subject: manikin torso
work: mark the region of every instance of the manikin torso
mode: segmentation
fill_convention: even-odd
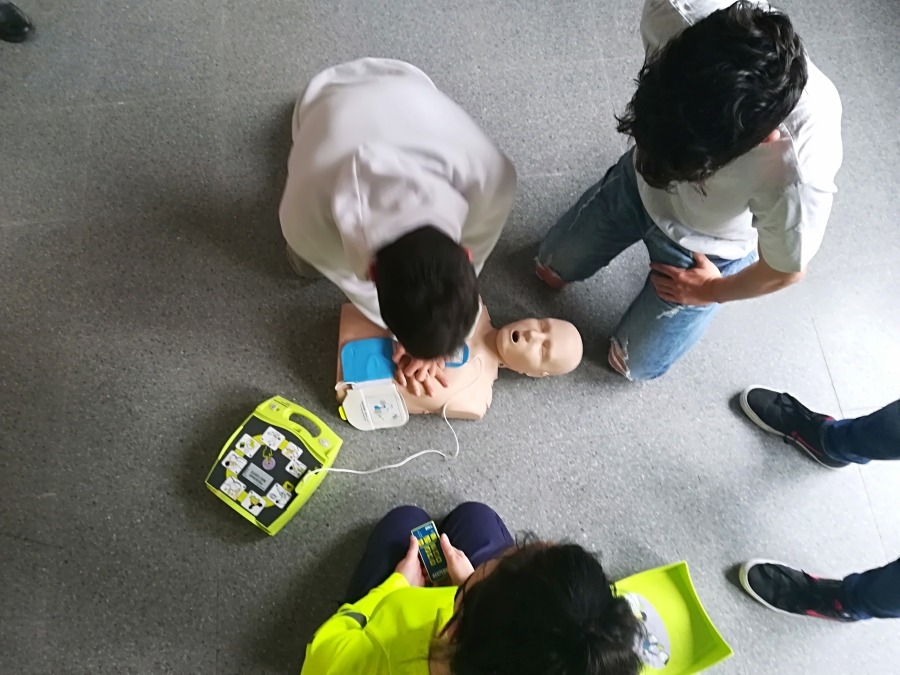
[[[445,373],[449,382],[447,387],[439,387],[435,396],[415,396],[408,387],[396,386],[406,404],[410,414],[442,413],[445,403],[447,418],[476,420],[483,418],[491,404],[493,384],[497,378],[500,365],[499,356],[492,347],[497,333],[491,325],[488,310],[484,307],[472,337],[467,342],[469,349],[469,359],[464,365],[454,368],[446,368]],[[390,337],[390,333],[372,323],[352,304],[343,304],[341,313],[337,364],[338,400],[343,402],[348,386],[341,385],[343,377],[340,354],[345,344],[361,339]]]

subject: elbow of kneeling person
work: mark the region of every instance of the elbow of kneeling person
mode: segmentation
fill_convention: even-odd
[[[805,265],[798,271],[786,271],[778,269],[768,262],[762,250],[760,250],[758,262],[755,266],[759,275],[759,279],[770,289],[769,292],[777,291],[788,287],[797,283],[803,279],[806,274],[807,267]],[[789,270],[793,266],[792,262],[788,262],[785,266]]]
[[[783,273],[779,273],[778,287],[780,289],[786,288],[795,284],[802,280],[806,274],[806,269],[805,267],[798,272]]]

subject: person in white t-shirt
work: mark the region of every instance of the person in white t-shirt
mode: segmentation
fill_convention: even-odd
[[[821,243],[836,189],[833,181],[842,161],[840,100],[834,85],[811,63],[788,17],[761,2],[718,0],[646,0],[640,28],[648,57],[638,76],[637,89],[617,127],[636,143],[546,234],[536,260],[537,275],[554,288],[588,278],[637,241],[644,240],[652,260],[647,282],[613,333],[608,357],[611,367],[632,380],[658,378],[699,341],[721,303],[769,294],[799,281]]]
[[[438,90],[428,76],[410,64],[394,60],[367,58],[329,68],[313,78],[298,101],[293,120],[293,141],[287,181],[279,212],[289,260],[300,276],[323,275],[336,284],[370,321],[391,331],[396,339],[395,354],[399,382],[435,380],[446,386],[443,370],[444,358],[462,348],[481,311],[477,277],[499,237],[515,198],[516,174],[512,164],[463,109]]]

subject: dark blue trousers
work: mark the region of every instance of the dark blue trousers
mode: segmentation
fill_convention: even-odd
[[[860,619],[875,618],[900,618],[900,558],[898,560],[885,566],[859,574],[852,574],[843,580],[843,589],[845,609]]]
[[[824,449],[828,455],[841,460],[856,463],[867,463],[871,460],[889,460],[900,459],[900,399],[871,414],[860,418],[830,422],[826,424],[821,433]]]
[[[874,460],[887,460],[900,459],[900,401],[895,401],[876,412],[860,418],[836,421],[828,424],[822,429],[822,439],[825,452],[836,459],[862,464]],[[844,581],[845,608],[859,618],[900,618],[900,559],[888,565],[860,574],[849,575]]]
[[[365,551],[349,582],[344,603],[352,603],[359,600],[387,579],[408,551],[411,530],[433,519],[427,512],[417,506],[400,506],[390,511],[375,527],[368,540]],[[499,515],[488,506],[475,502],[468,502],[455,507],[438,526],[438,532],[447,534],[452,545],[464,552],[474,567],[499,556],[507,549],[514,545],[514,540]]]

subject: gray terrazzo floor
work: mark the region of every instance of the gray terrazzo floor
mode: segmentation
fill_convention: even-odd
[[[843,98],[845,156],[831,225],[805,282],[778,295],[725,307],[700,345],[662,380],[636,386],[603,367],[605,337],[643,282],[647,254],[636,247],[590,281],[556,296],[540,287],[529,267],[534,244],[549,225],[625,149],[612,117],[627,101],[640,59],[639,0],[363,0],[239,2],[235,0],[16,0],[39,24],[35,41],[0,49],[0,674],[298,674],[307,638],[335,606],[372,521],[398,502],[414,502],[439,515],[464,499],[492,504],[514,529],[570,538],[601,551],[615,577],[685,558],[707,610],[737,654],[713,671],[724,674],[876,674],[900,670],[900,622],[874,621],[848,626],[781,616],[753,603],[735,583],[734,565],[761,554],[838,576],[882,564],[900,555],[900,466],[874,465],[829,473],[756,429],[738,413],[733,397],[752,382],[788,388],[813,406],[838,416],[859,415],[900,397],[900,190],[900,5],[894,0],[784,0],[816,63],[835,82]],[[421,67],[480,122],[517,164],[521,178],[514,214],[482,277],[485,300],[497,321],[549,314],[572,319],[586,336],[587,362],[571,376],[539,382],[504,374],[495,386],[493,408],[482,422],[457,424],[463,452],[453,465],[430,458],[373,478],[332,475],[284,531],[270,540],[208,493],[202,479],[227,437],[258,402],[279,393],[323,416],[346,440],[338,465],[358,468],[396,460],[417,449],[452,447],[452,437],[439,418],[416,418],[396,432],[359,433],[338,419],[332,393],[340,294],[327,283],[297,281],[285,260],[276,213],[289,149],[289,112],[300,86],[321,67],[364,55],[401,57]]]

